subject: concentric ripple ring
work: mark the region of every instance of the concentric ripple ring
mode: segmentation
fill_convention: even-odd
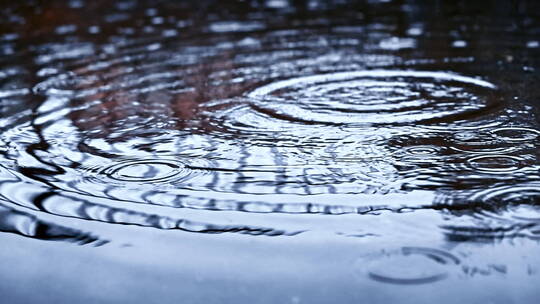
[[[407,285],[411,285],[433,283],[447,278],[452,268],[460,264],[460,260],[452,254],[445,251],[432,248],[416,247],[402,247],[401,250],[390,252],[376,258],[366,265],[367,275],[373,280],[384,283]]]
[[[185,167],[182,163],[170,160],[138,160],[134,161],[128,161],[116,164],[105,169],[100,172],[113,179],[126,182],[163,182],[171,179],[180,174],[183,168]]]
[[[284,120],[337,125],[405,124],[415,122],[451,122],[476,116],[476,113],[495,108],[497,101],[492,98],[491,92],[497,88],[494,84],[480,79],[443,72],[394,70],[363,70],[365,71],[342,72],[327,74],[321,74],[277,81],[258,88],[246,95],[254,100],[252,108],[267,115]]]

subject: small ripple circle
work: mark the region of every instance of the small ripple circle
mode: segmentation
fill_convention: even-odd
[[[492,131],[492,134],[501,140],[505,141],[516,142],[530,141],[536,139],[540,136],[540,131],[535,129],[530,128],[518,127],[506,127],[502,128],[498,128]]]
[[[488,173],[503,173],[515,171],[523,167],[521,158],[515,156],[505,155],[480,155],[475,157],[474,157],[467,160],[467,164],[472,168],[476,170]]]
[[[375,281],[383,283],[406,285],[411,285],[433,283],[444,279],[448,277],[452,268],[461,263],[460,260],[451,253],[441,250],[431,248],[417,247],[402,247],[401,249],[385,253],[369,261],[363,268],[366,269],[368,277]]]
[[[165,182],[173,179],[181,174],[185,169],[185,165],[180,162],[172,160],[152,159],[146,160],[132,160],[112,165],[102,170],[101,173],[112,179],[125,182]]]

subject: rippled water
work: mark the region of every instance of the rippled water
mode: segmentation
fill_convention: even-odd
[[[414,1],[246,1],[242,2],[94,1],[73,0],[3,4],[0,8],[0,226],[2,270],[0,292],[17,304],[38,299],[23,290],[36,289],[44,301],[161,303],[186,299],[190,302],[339,303],[422,303],[436,298],[444,303],[532,303],[540,299],[538,288],[540,223],[540,114],[538,80],[540,27],[536,2],[491,3],[439,2],[421,5]]]

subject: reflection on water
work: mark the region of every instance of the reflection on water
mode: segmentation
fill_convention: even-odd
[[[339,267],[351,268],[357,284],[376,290],[398,285],[461,284],[469,299],[492,299],[483,289],[467,291],[467,280],[479,274],[492,277],[502,273],[496,284],[506,284],[506,276],[529,286],[540,263],[534,256],[540,234],[540,188],[538,78],[538,5],[532,2],[492,3],[435,3],[420,5],[413,1],[273,1],[216,2],[88,1],[72,0],[4,4],[0,14],[0,230],[29,238],[66,241],[103,248],[126,245],[153,248],[166,238],[168,251],[176,252],[180,243],[197,232],[203,256],[210,260],[219,258],[208,235],[230,249],[240,245],[229,235],[243,235],[263,248],[278,245],[301,251],[316,273],[334,273],[337,282],[348,281]],[[343,249],[344,263],[333,268],[324,260],[314,258],[330,242]],[[539,299],[539,293],[524,287],[520,300]],[[335,293],[326,296],[348,302],[355,299]],[[490,250],[496,253],[485,262],[478,259]],[[389,300],[384,294],[370,298],[375,302]],[[59,256],[71,249],[56,244]],[[176,264],[162,262],[170,272]],[[133,240],[133,234],[140,234],[144,241]],[[271,263],[253,258],[254,264]],[[301,292],[291,302],[307,296]]]

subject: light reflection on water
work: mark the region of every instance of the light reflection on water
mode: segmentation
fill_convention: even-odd
[[[146,303],[186,297],[196,302],[253,302],[256,286],[271,286],[258,300],[264,302],[355,302],[370,289],[369,302],[391,302],[406,296],[416,286],[425,296],[446,298],[450,289],[463,289],[456,301],[530,301],[540,298],[534,283],[540,264],[538,257],[540,181],[537,72],[538,48],[534,4],[523,2],[511,8],[483,3],[480,7],[441,3],[422,6],[413,1],[323,3],[316,1],[251,1],[240,3],[193,3],[118,1],[113,4],[54,1],[4,5],[0,32],[0,229],[8,250],[0,253],[4,262],[1,292],[18,303],[34,299],[19,292],[25,286],[35,286],[43,272],[55,278],[46,283],[46,301],[110,302],[127,301]],[[82,285],[106,278],[114,286],[99,296]],[[159,276],[166,287],[177,279],[185,283],[185,289],[163,289],[150,279]],[[152,296],[122,293],[121,288],[137,289],[146,286]],[[51,256],[51,263],[20,253],[22,249]],[[127,268],[134,277],[119,284]],[[63,283],[73,287],[71,291],[58,289]],[[308,292],[306,286],[327,288]],[[201,297],[211,288],[215,294]],[[92,275],[73,275],[94,270]],[[92,260],[96,265],[78,265]],[[360,293],[342,293],[352,288]]]

